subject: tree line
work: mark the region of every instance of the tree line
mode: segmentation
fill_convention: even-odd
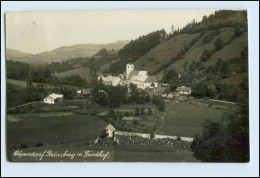
[[[134,103],[138,104],[153,103],[157,106],[160,111],[164,111],[165,106],[164,102],[162,98],[158,96],[154,96],[152,97],[145,91],[141,89],[138,89],[135,84],[130,83],[129,87],[125,86],[120,86],[104,85],[101,80],[97,80],[93,86],[94,86],[92,91],[93,97],[92,99],[100,105],[105,107],[114,108],[119,107],[123,104]]]
[[[21,62],[9,60],[7,60],[6,63],[6,74],[8,79],[12,79],[19,80],[27,81],[29,83],[35,82],[42,83],[47,83],[55,85],[68,85],[79,86],[83,86],[88,84],[87,81],[78,75],[73,75],[59,78],[54,75],[53,71],[56,71],[54,66],[58,64],[54,63],[49,64],[51,65],[39,66],[30,66],[29,64]],[[63,65],[63,63],[59,65],[57,66]],[[50,69],[49,66],[53,66]]]

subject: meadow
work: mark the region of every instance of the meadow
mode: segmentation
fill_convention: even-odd
[[[195,134],[201,134],[203,126],[203,124],[207,119],[209,120],[216,121],[220,121],[221,117],[224,112],[223,110],[214,109],[206,106],[202,106],[193,104],[191,104],[188,102],[182,102],[170,105],[168,110],[165,115],[165,120],[162,129],[158,131],[158,134],[170,135],[186,137],[194,137]]]
[[[87,143],[100,136],[100,135],[107,125],[106,123],[99,119],[93,116],[89,116],[66,113],[60,114],[62,113],[43,113],[45,114],[25,113],[27,114],[12,115],[8,115],[9,119],[7,117],[8,148],[13,149],[18,149],[22,145],[26,145],[27,148],[36,146],[36,144],[42,144],[42,146],[50,146],[52,147],[61,146],[65,144],[84,141],[82,142]]]

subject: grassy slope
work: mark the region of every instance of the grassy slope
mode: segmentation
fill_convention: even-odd
[[[247,75],[246,73],[241,73],[241,74],[234,76],[233,76],[229,78],[223,79],[222,82],[224,84],[228,84],[237,86],[240,85],[244,78],[248,76]]]
[[[188,44],[191,40],[197,36],[199,34],[181,34],[170,40],[164,42],[158,45],[158,46],[154,48],[144,56],[138,59],[135,63],[135,69],[138,70],[148,70],[149,72],[153,72],[157,70],[160,66],[166,63],[170,60],[171,60],[171,56],[176,56],[184,46],[184,44]]]
[[[25,88],[27,84],[27,82],[26,81],[18,80],[10,79],[6,79],[6,83],[12,85],[12,87],[17,88],[17,89],[20,88]],[[53,88],[61,86],[65,86],[73,88],[77,88],[76,86],[66,85],[55,85],[55,86],[51,84],[45,83],[33,82],[33,85],[42,84],[46,87],[49,88]]]
[[[57,73],[57,77],[60,78],[60,77],[64,77],[72,75],[76,75],[77,74],[81,76],[83,78],[87,80],[88,80],[92,77],[90,76],[91,72],[90,69],[87,67],[80,67],[82,68],[73,69],[68,71]]]
[[[196,43],[191,47],[189,51],[185,53],[184,58],[179,60],[175,62],[166,69],[170,70],[168,69],[174,69],[179,72],[182,72],[183,70],[183,64],[187,61],[189,65],[192,61],[193,59],[196,63],[197,62],[200,60],[201,53],[202,54],[205,49],[210,49],[214,48],[214,43],[218,36],[219,37],[223,40],[224,43],[230,40],[230,39],[233,34],[233,28],[224,28],[219,31],[221,31],[219,35],[214,38],[210,43],[206,44],[202,44],[202,42],[201,42],[203,37]],[[204,36],[211,32],[209,31],[204,35]]]
[[[239,37],[235,39],[229,44],[225,46],[224,46],[222,50],[218,51],[212,55],[210,59],[205,63],[205,66],[214,65],[215,65],[218,59],[218,57],[220,57],[225,61],[226,60],[228,60],[232,58],[240,56],[241,50],[244,49],[247,44],[248,38],[248,34],[245,32]],[[224,57],[221,57],[222,55]]]

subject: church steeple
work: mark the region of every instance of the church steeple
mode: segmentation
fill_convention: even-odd
[[[126,66],[126,79],[130,78],[129,77],[129,75],[133,70],[134,72],[134,64],[132,63],[128,63]]]

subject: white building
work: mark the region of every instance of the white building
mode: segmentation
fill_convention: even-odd
[[[106,127],[106,133],[110,139],[111,138],[112,138],[116,129],[110,124]]]
[[[118,86],[120,84],[121,80],[119,77],[111,76],[104,77],[103,75],[102,75],[98,77],[98,80],[101,80],[102,78],[102,82],[106,85]]]
[[[63,99],[63,95],[61,94],[57,94],[53,93],[51,94],[45,98],[44,99],[44,103],[51,104],[55,104],[55,102],[59,101],[57,100],[62,100]]]
[[[182,86],[180,87],[179,87],[175,90],[181,95],[190,95],[191,93],[191,88],[190,87]]]

